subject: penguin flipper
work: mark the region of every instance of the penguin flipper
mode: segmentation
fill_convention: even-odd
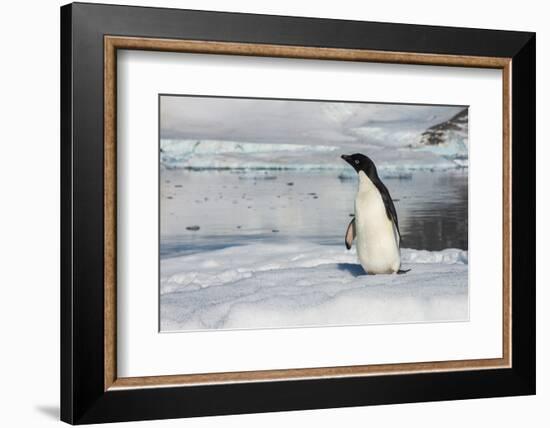
[[[350,222],[347,228],[345,236],[345,243],[347,250],[351,249],[352,244],[354,239],[355,239],[356,235],[355,218],[350,221]]]
[[[400,248],[401,242],[401,236],[399,231],[398,228],[394,222],[392,222],[394,237],[397,247]]]
[[[401,238],[398,221],[397,214],[392,198],[387,188],[380,180],[374,183],[380,193],[381,196],[386,209],[386,213],[389,219],[393,224],[399,236],[399,242]]]

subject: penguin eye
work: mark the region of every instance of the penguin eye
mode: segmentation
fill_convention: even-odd
[[[355,162],[354,160],[355,164],[359,164],[359,160],[355,160]]]

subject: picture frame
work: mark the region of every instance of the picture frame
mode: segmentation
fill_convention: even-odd
[[[199,11],[74,3],[61,7],[61,420],[77,424],[353,406],[535,394],[535,33],[518,32]],[[502,69],[503,185],[503,283],[502,332],[502,358],[333,367],[320,367],[164,376],[124,377],[117,376],[117,148],[117,55],[118,50],[130,50],[398,64],[431,65]]]

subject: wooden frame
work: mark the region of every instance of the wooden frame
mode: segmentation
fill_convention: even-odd
[[[72,423],[171,417],[425,400],[534,393],[534,259],[521,258],[517,251],[535,253],[528,237],[534,235],[533,211],[528,210],[535,196],[512,191],[522,181],[522,188],[534,178],[534,34],[389,24],[357,23],[323,20],[185,11],[173,11],[127,7],[74,4],[62,8],[62,189],[64,196],[62,230],[62,419]],[[135,378],[116,378],[116,53],[117,49],[125,49],[317,59],[474,67],[502,69],[503,76],[503,358],[493,359],[298,369]],[[252,397],[256,389],[276,387],[281,393],[269,392],[274,403],[246,407],[237,402],[210,408],[200,394],[225,394],[245,390],[244,396]],[[239,18],[249,28],[270,23],[256,40],[246,40],[246,28],[240,36],[224,37],[208,24],[215,21],[220,25]],[[349,47],[364,40],[339,38],[337,29],[354,27],[358,34],[380,35],[388,31],[397,36],[390,49],[379,41],[373,46]],[[336,391],[346,381],[357,391],[386,382],[385,395],[368,394],[342,400]],[[322,382],[327,398],[309,399],[298,395],[294,403],[282,397],[290,388],[288,380],[304,392]],[[103,233],[91,240],[82,229],[84,217],[75,200],[101,214],[102,222],[95,221],[90,228]],[[144,408],[116,407],[114,403],[143,403],[146,396],[155,396],[154,402],[171,400],[170,411],[163,413],[148,406]],[[306,23],[310,28],[303,37],[284,43],[277,39],[276,27],[283,24],[299,31]],[[210,33],[201,37],[190,33],[168,34],[160,29],[170,22],[181,24],[193,22],[198,30]],[[103,98],[90,99],[82,85],[91,80],[80,68],[86,64],[93,69],[93,81],[96,86],[103,80]],[[131,16],[120,28],[105,28],[100,17],[112,13]],[[429,41],[419,50],[409,36],[421,33],[429,37],[438,35],[444,46],[430,46]],[[410,383],[419,396],[404,395],[391,387],[397,378]],[[73,53],[84,42],[93,43],[95,50],[78,63]],[[92,257],[93,278],[82,278],[81,257]],[[530,148],[522,153],[511,142],[519,131],[528,135],[522,139]],[[139,18],[154,15],[157,29],[140,29]],[[474,41],[480,31],[493,48],[476,48]],[[94,155],[91,164],[85,165],[77,153],[92,149]],[[90,347],[103,358],[85,359],[82,347]],[[95,292],[101,294],[102,300],[95,299],[93,305],[78,299]],[[331,37],[320,46],[310,41],[326,33],[332,27]],[[464,386],[452,392],[443,390],[452,381],[456,387],[457,378]],[[79,25],[85,17],[92,23],[93,33]],[[75,244],[80,240],[92,245],[94,254]],[[93,138],[82,138],[81,132],[93,127]],[[93,112],[85,113],[82,102],[89,99]],[[486,382],[485,387],[472,392],[473,382]],[[101,306],[102,319],[95,312],[90,320],[84,317]],[[192,406],[177,406],[183,395]],[[80,176],[93,179],[91,187],[80,180]],[[512,213],[513,202],[519,199],[523,204]],[[427,382],[438,384],[429,391],[424,390]],[[512,181],[512,158],[516,178]],[[162,391],[147,388],[161,386]],[[196,24],[197,15],[203,26]],[[85,343],[93,337],[93,344]]]
[[[185,40],[172,40],[113,36],[105,36],[104,42],[105,50],[105,137],[105,260],[105,389],[156,386],[227,383],[278,379],[282,380],[406,373],[511,367],[511,329],[510,306],[511,268],[510,264],[511,236],[509,228],[511,208],[510,145],[510,58],[439,55],[322,48]],[[503,287],[503,357],[499,359],[486,359],[434,362],[297,369],[149,377],[117,378],[116,373],[116,170],[116,55],[117,49],[163,51],[187,53],[264,56],[289,58],[436,65],[501,69],[503,74],[503,183]]]

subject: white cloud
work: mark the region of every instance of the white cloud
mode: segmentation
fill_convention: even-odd
[[[371,144],[398,146],[410,144],[426,128],[449,118],[459,111],[462,107],[389,104],[302,101],[183,96],[162,96],[161,101],[161,135],[166,138],[226,140],[262,143],[277,143],[319,145],[337,145],[345,149],[348,145]]]

